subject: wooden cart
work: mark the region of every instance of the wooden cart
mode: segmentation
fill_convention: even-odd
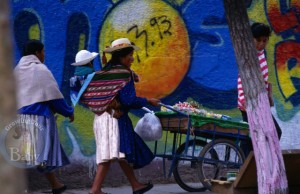
[[[157,157],[162,157],[165,165],[165,159],[172,161],[168,176],[169,178],[173,174],[176,181],[184,190],[191,192],[201,192],[211,188],[211,183],[204,180],[217,179],[225,179],[228,171],[237,170],[241,167],[245,159],[243,151],[239,147],[240,142],[249,139],[249,135],[248,124],[226,120],[195,115],[190,115],[173,109],[172,107],[164,105],[173,112],[157,112],[156,114],[159,118],[163,128],[164,134],[162,139],[155,142],[154,148],[154,152]]]

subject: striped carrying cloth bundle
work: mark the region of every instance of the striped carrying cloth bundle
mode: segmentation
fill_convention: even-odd
[[[87,106],[91,111],[98,115],[100,115],[105,112],[110,104],[116,97],[118,93],[131,79],[132,71],[126,67],[122,65],[108,65],[103,70],[96,73],[83,94],[81,98],[81,102]]]

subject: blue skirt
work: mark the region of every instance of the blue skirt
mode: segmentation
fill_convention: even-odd
[[[124,153],[125,155],[125,159],[126,159],[128,163],[132,164],[134,169],[138,169],[143,167],[151,163],[151,162],[154,158],[154,154],[152,152],[142,139],[134,132],[133,126],[128,114],[125,114],[120,118],[118,120],[120,135],[120,152]]]
[[[56,123],[56,119],[52,113],[49,117],[33,115],[20,115],[25,119],[37,120],[36,121],[35,127],[29,126],[23,128],[23,130],[29,131],[31,137],[27,143],[30,142],[31,147],[34,147],[35,153],[30,155],[35,155],[34,161],[31,161],[31,165],[33,164],[39,171],[43,173],[52,171],[57,168],[70,164],[70,162],[63,149],[60,143],[57,126]]]

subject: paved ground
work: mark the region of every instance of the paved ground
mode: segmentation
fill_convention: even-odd
[[[135,170],[135,174],[139,181],[144,182],[152,181],[155,187],[146,194],[185,194],[189,193],[180,188],[176,182],[175,183],[174,177],[166,178],[163,172],[162,164],[162,160],[154,160],[151,164],[139,170]],[[68,194],[88,194],[90,188],[93,181],[93,170],[89,167],[79,164],[74,163],[65,168],[56,171],[57,175],[61,182],[67,185],[69,189],[63,193]],[[110,170],[106,178],[103,185],[103,191],[113,194],[131,194],[132,192],[131,188],[126,177],[117,163],[113,163],[110,168]],[[49,185],[44,176],[33,169],[28,169],[30,170],[26,170],[28,188],[27,193],[36,194],[40,194],[51,193]],[[170,162],[166,161],[166,169],[169,169]],[[213,193],[208,191],[206,192],[197,192],[203,194],[211,194]],[[186,172],[189,178],[192,172],[191,171]]]
[[[153,189],[146,193],[148,194],[187,194],[190,192],[187,192],[182,189],[176,184],[157,184],[159,185],[154,185]],[[104,188],[103,191],[112,194],[128,194],[132,193],[131,187],[127,186],[123,186],[121,187],[114,187]],[[71,189],[73,190],[68,190],[65,192],[63,193],[68,194],[87,194],[89,193],[89,189],[77,189],[75,190]],[[31,192],[33,193],[31,194],[41,194],[50,193],[49,189],[48,191]],[[194,192],[194,194],[213,194],[213,193],[209,191],[204,191],[206,192]]]

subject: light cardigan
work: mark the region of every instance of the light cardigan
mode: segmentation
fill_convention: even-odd
[[[17,110],[25,106],[31,105],[38,102],[43,102],[58,99],[64,98],[60,91],[56,81],[52,74],[44,64],[34,55],[29,55],[21,58],[18,64],[14,70],[14,74],[17,86]]]

